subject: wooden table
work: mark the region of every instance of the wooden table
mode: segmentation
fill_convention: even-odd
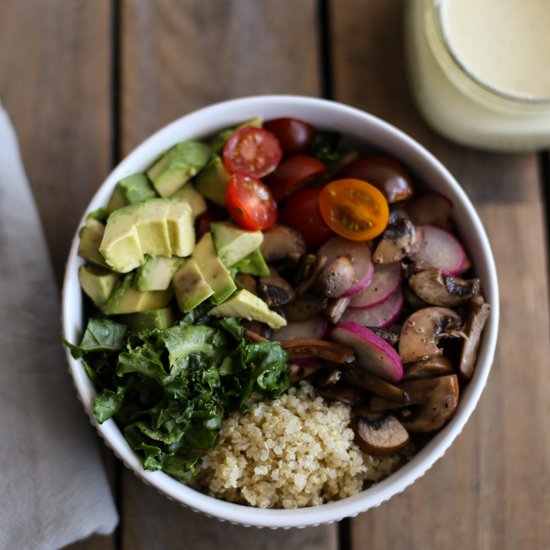
[[[459,439],[432,470],[405,492],[376,509],[336,525],[275,532],[243,528],[217,522],[179,507],[143,484],[115,460],[109,450],[104,453],[121,516],[121,525],[113,537],[96,537],[72,546],[76,549],[276,549],[389,549],[465,548],[534,549],[550,548],[550,430],[543,424],[550,416],[548,285],[544,185],[550,185],[549,156],[489,154],[454,145],[429,130],[413,106],[405,80],[402,37],[402,0],[110,0],[1,0],[0,5],[0,95],[17,129],[28,174],[32,183],[58,278],[62,276],[65,258],[81,212],[112,166],[138,143],[162,125],[194,109],[225,98],[264,93],[291,93],[333,98],[376,114],[406,131],[436,154],[458,178],[478,209],[491,239],[499,273],[502,302],[500,336],[495,365],[478,409]]]

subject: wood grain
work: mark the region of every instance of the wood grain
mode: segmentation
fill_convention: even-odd
[[[110,105],[110,6],[108,2],[99,2],[94,6],[84,0],[42,2],[38,0],[7,0],[0,2],[0,98],[11,116],[19,138],[24,162],[36,197],[57,277],[61,279],[69,246],[81,215],[92,194],[109,172],[111,156]]]
[[[127,152],[160,126],[197,108],[222,100],[241,96],[270,93],[289,93],[317,95],[320,91],[315,2],[311,0],[302,0],[298,10],[292,1],[265,0],[261,2],[205,0],[161,0],[154,3],[143,0],[122,0],[122,21],[123,80],[122,85],[122,151]]]
[[[479,407],[464,431],[444,457],[426,475],[403,494],[352,521],[352,547],[421,549],[428,548],[550,548],[550,503],[548,498],[550,450],[549,431],[545,424],[549,411],[549,371],[547,267],[540,182],[536,155],[502,155],[479,152],[453,144],[432,132],[419,117],[408,92],[402,51],[403,0],[364,3],[358,0],[341,0],[331,3],[335,98],[369,111],[402,128],[426,146],[447,165],[464,187],[476,206],[491,240],[499,274],[502,310],[499,343],[493,371]]]
[[[24,163],[36,198],[57,278],[61,282],[69,246],[81,215],[93,193],[109,172],[111,163],[110,97],[111,11],[109,2],[90,3],[84,0],[43,2],[39,0],[3,0],[0,4],[0,97],[14,124],[19,140]],[[114,548],[114,538],[96,536],[70,547],[75,550],[108,550]],[[113,462],[112,454],[109,450],[104,457],[111,475]]]
[[[230,2],[210,0],[164,0],[154,3],[136,0],[124,0],[122,4],[122,85],[121,104],[122,151],[127,152],[160,126],[194,109],[221,100],[239,96],[267,93],[292,93],[316,95],[320,92],[316,4],[313,0],[302,1],[298,10],[290,1],[269,0],[261,2],[241,0]],[[124,472],[122,548],[134,549],[147,548],[229,549],[252,548],[316,548],[320,550],[336,548],[337,527],[329,526],[301,530],[271,531],[244,528],[216,521],[182,508],[144,485],[131,474]]]

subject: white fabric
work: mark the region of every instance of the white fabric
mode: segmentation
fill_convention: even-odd
[[[94,533],[107,534],[114,531],[118,518],[92,428],[87,419],[70,380],[61,343],[59,296],[38,215],[22,164],[14,131],[7,115],[0,105],[0,549],[56,549]]]

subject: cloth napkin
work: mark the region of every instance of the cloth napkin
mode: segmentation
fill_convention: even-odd
[[[94,533],[107,534],[114,531],[118,518],[92,429],[78,400],[69,377],[61,342],[59,297],[37,211],[22,164],[14,131],[7,115],[0,103],[0,549],[56,549]]]

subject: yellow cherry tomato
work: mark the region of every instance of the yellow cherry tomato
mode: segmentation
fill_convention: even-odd
[[[381,234],[387,226],[389,217],[389,209],[387,201],[382,193],[374,186],[364,181],[356,179],[340,179],[328,183],[322,190],[319,196],[319,207],[321,215],[326,224],[336,233],[345,238],[356,241],[366,241],[374,238]]]

